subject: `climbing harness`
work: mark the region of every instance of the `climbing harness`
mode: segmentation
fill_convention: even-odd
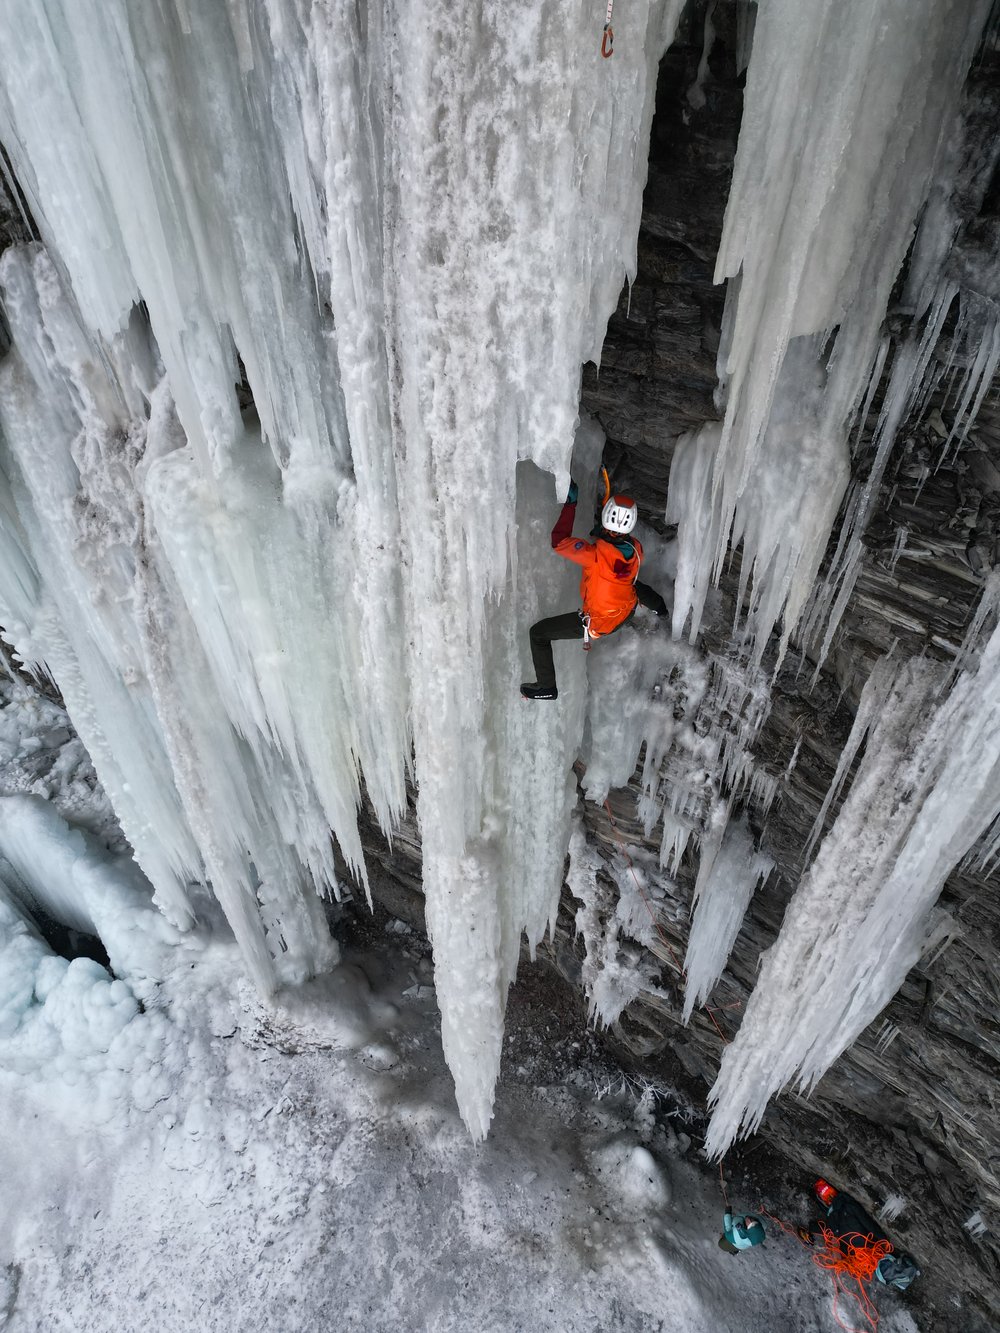
[[[611,27],[611,23],[614,0],[608,0],[606,18],[606,22],[604,26],[601,47],[601,55],[606,59],[611,57],[613,53],[613,31]]]
[[[583,643],[583,650],[588,651],[594,642],[602,637],[606,637],[614,633],[631,618],[634,613],[634,609],[620,624],[609,630],[595,631],[592,627],[590,614],[582,611],[578,612],[584,629]]]

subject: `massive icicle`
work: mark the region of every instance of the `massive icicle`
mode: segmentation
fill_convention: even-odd
[[[875,508],[898,430],[912,416],[925,410],[936,390],[947,386],[944,402],[954,419],[950,431],[943,427],[942,457],[963,445],[1000,363],[1000,259],[995,250],[962,236],[962,224],[973,210],[982,206],[1000,158],[1000,140],[982,145],[973,96],[963,110],[960,131],[951,134],[917,231],[893,323],[904,327],[903,336],[892,351],[891,369],[873,431],[875,455],[864,477],[853,481],[839,538],[827,573],[815,593],[802,629],[803,641],[814,646],[817,672],[826,658],[862,566],[864,534]],[[871,404],[890,353],[892,339],[884,335],[855,436],[855,444],[862,439]],[[947,319],[956,313],[949,357],[936,360]]]
[[[731,279],[720,363],[727,412],[703,500],[710,512],[682,520],[679,537],[693,571],[675,607],[675,626],[698,632],[710,568],[718,575],[729,543],[743,543],[743,589],[752,585],[750,632],[757,661],[784,607],[784,646],[802,610],[832,527],[847,476],[846,431],[871,376],[887,302],[957,107],[960,90],[989,6],[964,0],[869,0],[846,6],[836,0],[775,0],[760,9],[754,35],[743,123],[715,277]],[[776,502],[788,517],[780,533],[767,521]],[[710,529],[712,545],[701,544]]]
[[[69,294],[40,253],[9,260],[3,278],[16,350],[3,372],[2,615],[17,649],[55,675],[161,902],[183,920],[186,880],[208,873],[265,989],[331,961],[313,885],[332,883],[331,828],[347,860],[364,873],[355,810],[363,784],[386,831],[403,808],[412,741],[444,1040],[463,1115],[475,1135],[486,1133],[500,1049],[503,1008],[524,928],[534,946],[556,904],[573,794],[570,766],[581,721],[582,663],[566,674],[566,704],[530,719],[515,698],[526,623],[571,599],[572,571],[552,568],[545,538],[553,493],[539,466],[565,484],[573,448],[581,361],[596,357],[624,275],[632,276],[657,63],[675,27],[681,0],[641,0],[619,16],[614,61],[601,61],[594,13],[574,0],[479,6],[254,0],[206,7],[123,0],[13,0],[0,25],[0,131],[54,264],[69,278]],[[583,433],[579,465],[594,464],[595,436]]]
[[[713,1155],[721,1155],[741,1130],[748,1132],[759,1124],[769,1098],[792,1080],[809,1089],[891,998],[929,940],[929,913],[950,871],[1000,813],[1000,627],[988,637],[978,662],[963,669],[952,687],[948,668],[915,658],[901,666],[885,661],[866,685],[847,753],[855,753],[867,733],[867,746],[851,790],[787,911],[779,938],[767,954],[736,1039],[727,1047],[711,1097],[715,1107],[705,1147]]]

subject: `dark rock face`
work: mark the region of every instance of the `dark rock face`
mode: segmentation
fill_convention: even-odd
[[[615,463],[615,482],[636,492],[644,518],[656,525],[665,510],[670,461],[676,436],[718,416],[713,397],[717,382],[716,365],[725,289],[712,281],[739,127],[742,98],[731,51],[720,43],[714,48],[705,106],[695,112],[686,97],[695,80],[701,51],[699,28],[693,15],[686,20],[692,45],[675,44],[661,64],[634,284],[623,292],[617,313],[611,318],[599,369],[590,364],[584,368],[582,402],[601,421],[608,439],[607,459]]]
[[[884,1225],[895,1242],[915,1255],[925,1274],[904,1298],[885,1294],[883,1305],[902,1299],[923,1329],[971,1332],[1000,1325],[1000,1239],[963,1225],[979,1212],[987,1228],[1000,1224],[1000,979],[1000,876],[963,866],[950,876],[939,903],[945,930],[941,949],[916,967],[881,1016],[834,1065],[808,1098],[789,1092],[773,1100],[756,1140],[729,1153],[730,1167],[746,1164],[773,1208],[803,1223],[809,1215],[808,1185],[819,1173],[856,1196],[874,1213],[893,1194],[907,1200],[899,1218]],[[757,976],[759,955],[772,944],[804,867],[804,848],[836,767],[861,689],[876,660],[892,647],[907,655],[954,656],[989,571],[1000,561],[1000,409],[990,397],[964,446],[942,458],[941,429],[951,426],[952,411],[941,391],[919,419],[900,429],[867,531],[862,569],[828,659],[814,685],[810,661],[791,653],[775,680],[769,715],[755,745],[755,760],[780,783],[769,812],[748,805],[750,824],[778,870],[755,896],[710,1007],[681,1025],[683,986],[676,960],[684,957],[696,858],[688,854],[658,922],[670,944],[654,995],[635,1000],[607,1036],[625,1065],[683,1090],[701,1108]],[[637,495],[644,518],[662,533],[671,457],[678,435],[719,416],[713,397],[724,292],[711,281],[739,128],[742,96],[736,69],[736,7],[719,4],[703,107],[688,101],[702,53],[703,6],[692,6],[680,38],[661,65],[636,279],[610,322],[600,367],[584,370],[583,405],[601,419],[616,485]],[[982,275],[995,257],[997,190],[991,178],[1000,116],[1000,60],[988,53],[977,62],[966,107],[967,137],[982,159],[969,174],[955,272]],[[639,849],[656,856],[637,816],[639,773],[626,789],[611,793],[608,810],[580,801],[589,835],[608,862]],[[374,892],[413,922],[419,921],[419,848],[415,839],[391,858],[375,834],[368,841]],[[581,988],[582,945],[575,932],[576,900],[565,890],[548,958],[573,986]],[[725,654],[739,558],[722,584],[718,613],[702,635],[706,651]],[[855,478],[865,477],[872,457],[864,436],[854,461]]]

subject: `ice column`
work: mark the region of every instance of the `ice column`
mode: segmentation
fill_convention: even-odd
[[[135,447],[126,470],[138,536],[121,572],[121,609],[95,626],[98,656],[115,658],[120,640],[135,639],[134,682],[151,736],[129,745],[132,759],[155,753],[187,857],[175,878],[208,870],[266,986],[274,982],[267,955],[285,951],[309,966],[307,905],[294,880],[331,880],[331,828],[347,860],[364,873],[354,810],[364,787],[386,832],[404,808],[407,767],[414,769],[445,1046],[471,1132],[485,1134],[500,1051],[504,1002],[525,928],[533,947],[555,907],[573,797],[571,761],[582,720],[581,662],[565,667],[565,700],[543,715],[519,703],[529,620],[572,604],[571,572],[553,567],[546,535],[571,462],[592,469],[599,444],[576,432],[581,362],[598,354],[624,278],[633,274],[657,66],[676,24],[682,0],[639,0],[617,18],[615,59],[600,59],[600,18],[578,0],[452,6],[436,0],[378,6],[281,0],[201,6],[122,0],[13,0],[0,21],[0,130],[54,263],[67,274],[89,348],[111,358],[110,394],[125,397],[122,428]],[[103,717],[97,769],[112,773],[118,750],[111,697],[130,684],[116,662],[114,680],[87,676],[67,695],[74,718]],[[75,531],[31,494],[25,577],[50,568],[39,554],[54,541],[73,562]],[[14,403],[4,422],[10,457],[30,490],[40,453]],[[53,594],[71,649],[55,663],[52,630],[43,657],[58,679],[82,651],[82,626]],[[135,826],[157,827],[150,780],[132,791]],[[66,362],[32,377],[40,397],[79,378]],[[86,600],[100,572],[67,575],[66,598]],[[23,361],[36,357],[31,329],[14,331]],[[66,499],[88,488],[64,461]],[[128,335],[149,323],[144,350]],[[23,641],[39,636],[37,607]]]
[[[517,461],[531,460],[566,483],[573,444],[582,360],[598,356],[606,321],[634,259],[657,61],[672,33],[680,5],[640,4],[623,16],[614,62],[601,62],[592,14],[576,3],[489,5],[461,17],[443,3],[406,4],[360,19],[353,6],[336,4],[324,15],[314,7],[268,0],[272,29],[287,66],[291,100],[307,109],[305,154],[322,192],[299,206],[302,217],[326,228],[333,305],[348,420],[354,420],[358,346],[385,371],[387,432],[379,441],[395,474],[399,505],[409,677],[428,927],[433,938],[446,1053],[456,1077],[459,1105],[474,1134],[484,1134],[490,1116],[507,988],[514,974],[522,930],[533,948],[555,908],[573,793],[570,768],[579,723],[579,671],[564,675],[566,707],[527,715],[516,694],[526,673],[524,631],[531,618],[572,605],[571,579],[536,565],[555,514],[552,489]],[[384,310],[384,337],[355,341],[365,306]]]

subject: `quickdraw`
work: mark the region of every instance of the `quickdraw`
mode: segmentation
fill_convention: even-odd
[[[614,46],[613,48],[614,37],[611,23],[614,0],[608,0],[606,19],[603,31],[601,47],[601,55],[606,59],[612,57]]]

